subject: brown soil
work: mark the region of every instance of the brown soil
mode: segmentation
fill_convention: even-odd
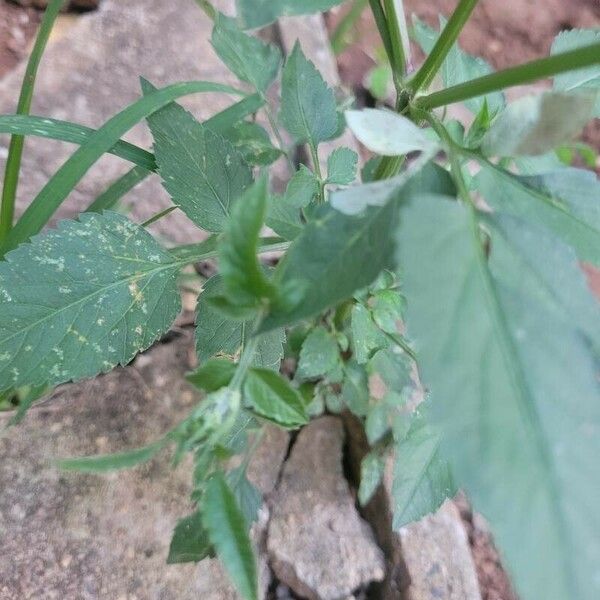
[[[33,8],[24,8],[13,4],[5,0],[0,0],[0,78],[27,55],[31,42],[41,18],[41,13]]]

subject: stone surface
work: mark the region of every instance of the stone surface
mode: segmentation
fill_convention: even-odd
[[[268,534],[268,550],[273,570],[277,577],[302,597],[314,600],[339,600],[347,598],[355,590],[384,577],[384,558],[367,523],[359,515],[342,469],[342,453],[344,441],[344,431],[341,421],[335,417],[323,417],[311,423],[300,432],[284,467],[281,480],[272,500],[272,513]]]
[[[408,600],[481,600],[477,576],[466,531],[457,508],[449,499],[437,512],[401,529],[399,533],[403,558],[410,577],[410,583],[406,596]]]
[[[31,113],[72,121],[96,128],[140,96],[139,75],[159,86],[185,80],[209,80],[239,85],[214,54],[209,41],[212,24],[193,1],[187,0],[103,0],[98,10],[73,18],[62,18],[40,66]],[[25,207],[74,150],[73,146],[49,140],[28,138],[25,145],[23,173],[18,196],[18,212]],[[131,167],[131,163],[106,155],[94,166],[59,210],[55,218],[69,217],[86,206],[111,183]],[[133,207],[133,217],[143,220],[170,205],[157,176],[152,176],[127,195],[127,200]],[[202,234],[179,210],[157,223],[155,230],[169,241],[186,242],[201,239]],[[185,98],[181,103],[203,120],[236,100],[221,94],[196,94]],[[14,112],[23,75],[23,65],[0,80],[0,114]],[[145,124],[141,124],[124,137],[130,141],[145,147],[151,146],[151,136]],[[0,136],[0,171],[4,169],[9,136]],[[225,11],[231,11],[234,0],[219,0],[216,6]]]
[[[49,599],[72,600],[136,599],[143,600],[239,600],[218,562],[205,560],[198,565],[166,565],[171,532],[178,519],[192,510],[189,498],[191,473],[189,463],[172,470],[168,451],[136,469],[103,475],[88,475],[59,471],[51,462],[56,458],[120,451],[150,443],[187,415],[198,398],[182,377],[188,368],[187,357],[192,338],[189,334],[168,344],[159,344],[141,356],[133,364],[92,380],[60,387],[49,400],[32,409],[23,423],[4,432],[0,440],[0,542],[5,560],[0,561],[0,599],[5,600]],[[264,493],[273,490],[287,446],[287,433],[269,428],[249,468],[249,477]],[[270,579],[264,554],[260,562],[263,593]],[[259,546],[263,543],[265,515],[254,536]],[[0,413],[0,427],[4,427],[9,415]]]
[[[396,532],[392,528],[392,494],[393,462],[391,458],[386,465],[383,483],[364,510],[365,517],[373,527],[378,541],[385,553],[387,561],[386,577],[377,594],[383,600],[481,600],[476,569],[466,529],[457,508],[452,501],[447,501],[436,513],[409,525]],[[358,480],[361,460],[369,447],[359,420],[347,413],[344,417],[344,423],[348,432],[348,459],[354,478]]]

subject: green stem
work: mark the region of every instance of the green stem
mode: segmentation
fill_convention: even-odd
[[[421,67],[412,79],[410,83],[410,87],[414,93],[429,85],[442,65],[450,50],[454,44],[476,5],[479,0],[461,0],[437,40],[432,50]]]
[[[149,226],[180,207],[176,206],[171,206],[161,211],[142,223],[141,226],[145,228]]]
[[[392,57],[390,59],[395,86],[398,92],[401,90],[401,82],[406,72],[406,59],[404,53],[404,47],[400,28],[400,24],[394,0],[383,0],[391,46]]]
[[[296,170],[280,131],[267,97],[263,94],[260,95],[264,102],[264,111],[277,142],[279,149],[285,156],[290,174],[293,174]]]
[[[393,53],[391,40],[386,18],[380,0],[369,0],[369,4],[377,27],[385,49],[390,64],[393,64]]]
[[[16,112],[20,115],[26,115],[30,112],[35,82],[39,65],[48,41],[53,26],[65,0],[52,0],[45,11],[41,26],[27,65],[21,89]],[[13,224],[15,203],[21,162],[23,152],[24,136],[13,135],[10,142],[5,170],[5,174],[0,209],[0,242],[4,240],[11,229]]]
[[[555,76],[562,73],[600,64],[600,42],[592,45],[530,62],[481,77],[462,84],[450,87],[444,90],[420,97],[416,101],[416,105],[424,109],[433,109],[505,89],[506,88],[530,83],[538,80]]]
[[[325,201],[325,182],[323,178],[320,164],[316,145],[309,139],[308,143],[311,159],[315,173],[319,181],[319,201]]]
[[[229,385],[230,389],[239,391],[240,390],[245,377],[248,370],[251,366],[258,346],[258,335],[251,335],[243,350],[234,375]],[[256,331],[262,319],[260,318],[256,321],[255,330]]]

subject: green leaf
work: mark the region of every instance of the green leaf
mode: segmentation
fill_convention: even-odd
[[[164,447],[166,440],[163,439],[147,446],[130,451],[104,455],[100,455],[67,459],[62,459],[56,462],[58,467],[65,470],[93,473],[99,473],[130,468],[135,466],[141,463],[149,461],[159,451]]]
[[[358,161],[358,154],[349,148],[341,147],[335,149],[328,158],[327,165],[327,183],[339,185],[346,185],[351,183],[355,180]]]
[[[255,37],[244,33],[237,26],[235,20],[218,12],[212,34],[211,43],[217,54],[225,64],[239,79],[252,85],[257,91],[265,93],[277,76],[282,58],[279,48],[271,44],[266,43]]]
[[[266,275],[257,257],[260,233],[265,219],[267,206],[267,177],[263,176],[248,189],[240,202],[234,206],[222,240],[219,246],[219,264],[228,300],[238,306],[260,308],[264,303],[276,298],[277,292],[276,288]]]
[[[350,297],[354,291],[371,283],[383,269],[391,266],[393,247],[392,234],[397,220],[397,204],[395,198],[383,207],[368,208],[361,216],[343,215],[327,204],[320,207],[313,218],[296,239],[278,266],[274,277],[279,285],[284,286],[293,284],[304,290],[303,298],[294,308],[273,310],[263,322],[262,329],[266,331],[279,326],[290,324],[312,316]],[[367,246],[370,252],[364,252]]]
[[[555,306],[538,295],[532,299],[530,285],[522,285],[530,273],[522,267],[527,261],[509,260],[515,254],[502,249],[503,239],[491,231],[489,262],[472,209],[454,202],[421,196],[404,209],[399,232],[399,256],[408,303],[407,326],[418,347],[423,383],[431,390],[432,416],[442,429],[444,452],[460,485],[468,493],[476,508],[486,515],[514,577],[520,597],[527,600],[595,599],[600,592],[600,582],[595,576],[600,558],[599,522],[596,506],[600,505],[600,490],[593,476],[600,451],[600,410],[597,359],[590,354],[590,346],[568,314],[559,316]],[[534,236],[528,243],[538,243]]]
[[[211,358],[206,361],[197,369],[193,372],[186,375],[186,379],[196,387],[210,393],[228,385],[233,377],[237,366],[230,360],[222,358]]]
[[[49,118],[29,115],[0,115],[0,133],[41,137],[82,145],[86,143],[97,131],[93,129],[82,125]],[[151,153],[128,142],[119,139],[107,152],[108,152],[144,168],[149,171],[153,171],[157,168],[154,157]]]
[[[338,121],[335,97],[312,62],[305,57],[298,42],[297,42],[285,65],[282,77],[281,106],[280,118],[286,129],[298,143],[308,142],[315,146],[325,140],[332,138],[336,134]]]
[[[342,385],[342,398],[345,404],[352,413],[359,417],[364,417],[368,413],[369,393],[367,375],[365,369],[360,366],[355,362],[351,360],[344,364],[344,379]]]
[[[364,207],[365,195],[357,192],[347,201],[346,192],[364,189],[368,186],[357,186],[334,194],[330,203],[319,207],[315,212],[314,217],[304,228],[301,235],[296,238],[277,268],[274,277],[279,285],[287,286],[295,285],[304,290],[303,299],[294,308],[273,310],[265,319],[261,327],[263,331],[293,323],[312,316],[352,296],[355,291],[369,285],[383,269],[390,268],[394,246],[393,235],[397,221],[397,205],[404,198],[425,191],[454,193],[454,186],[449,174],[443,169],[434,165],[428,165],[416,172],[412,171],[388,187],[385,193],[379,192],[380,206]],[[343,214],[334,209],[343,206],[348,214]]]
[[[256,563],[251,543],[247,531],[247,523],[236,502],[235,497],[221,473],[217,471],[207,482],[205,492],[201,504],[202,519],[210,540],[222,564],[238,591],[245,600],[258,600],[258,581]]]
[[[257,414],[283,427],[294,429],[308,423],[308,418],[302,397],[284,378],[274,371],[254,368],[248,372],[244,386],[244,398]]]
[[[357,304],[352,308],[351,319],[351,338],[353,355],[358,364],[365,364],[376,350],[387,346],[387,340],[373,320],[371,311],[362,304]]]
[[[283,155],[282,151],[273,145],[266,130],[256,123],[250,122],[242,122],[236,124],[223,134],[228,140],[232,142],[248,164],[260,166],[268,166],[274,162]]]
[[[302,346],[300,353],[297,371],[297,377],[300,379],[310,379],[326,375],[338,367],[340,363],[340,358],[338,346],[335,337],[324,328],[319,326],[314,328],[306,338]]]
[[[372,302],[372,313],[373,319],[379,328],[390,335],[397,334],[400,330],[401,322],[403,318],[404,304],[404,300],[401,294],[397,290],[391,289],[385,289],[377,292],[373,295]]]
[[[393,194],[401,191],[402,195],[407,197],[424,189],[434,193],[455,193],[455,188],[449,173],[441,167],[431,162],[431,160],[437,152],[433,145],[428,151],[424,152],[403,171],[397,176],[385,179],[334,191],[330,197],[330,202],[335,209],[347,215],[355,215],[361,213],[369,206],[383,206]]]
[[[385,467],[385,459],[376,452],[369,452],[361,462],[361,466],[360,483],[358,493],[358,498],[361,506],[365,506],[370,501],[380,484],[383,478]]]
[[[255,28],[270,24],[283,16],[290,16],[315,13],[325,11],[334,6],[341,3],[344,0],[303,0],[300,2],[297,0],[236,0],[238,14],[244,28]]]
[[[163,185],[176,205],[180,207],[193,222],[206,231],[219,232],[223,230],[233,205],[252,181],[251,171],[239,152],[229,141],[200,124],[192,115],[176,103],[171,103],[148,117],[147,121],[154,139],[154,150],[159,173],[163,180]],[[145,95],[154,89],[148,82],[141,80]]]
[[[22,385],[54,384],[89,377],[109,370],[118,364],[126,365],[139,351],[147,348],[171,326],[181,308],[175,277],[182,264],[167,252],[142,228],[115,213],[106,212],[102,215],[84,213],[78,221],[61,221],[57,229],[41,235],[10,253],[0,265],[0,390]]]
[[[263,503],[263,499],[259,490],[246,478],[246,466],[242,465],[227,472],[226,477],[227,482],[235,497],[237,503],[246,521],[249,525],[258,519],[258,513]]]
[[[504,156],[537,155],[545,153],[570,140],[578,134],[592,117],[595,98],[588,94],[546,92],[538,95],[526,96],[508,105],[506,109],[499,114],[482,140],[482,151],[486,156]]]
[[[352,132],[365,147],[375,153],[386,156],[400,156],[416,151],[427,151],[437,144],[420,128],[407,118],[389,110],[367,108],[362,110],[349,110],[344,113],[348,126]]]
[[[213,555],[211,545],[207,533],[202,524],[202,516],[199,510],[177,522],[170,545],[167,564],[173,564],[191,562],[197,562],[209,556]]]
[[[481,58],[472,56],[466,53],[455,44],[450,50],[441,68],[441,76],[445,87],[454,86],[494,72],[489,64]],[[431,52],[440,34],[413,15],[414,34],[417,42],[427,55]],[[504,95],[500,92],[490,94],[465,101],[465,105],[474,113],[478,114],[486,101],[491,112],[496,113],[504,107],[505,103]],[[440,16],[440,27],[444,28],[447,22],[444,18]]]
[[[596,92],[597,96],[594,113],[594,117],[600,117],[600,65],[596,64],[597,65],[561,74],[554,78],[554,90],[564,92],[569,92],[582,89]],[[596,43],[600,41],[600,29],[575,29],[561,32],[554,40],[551,50],[551,54],[557,54],[583,47]]]
[[[405,354],[397,346],[392,348],[385,348],[377,351],[369,361],[367,370],[371,374],[378,374],[389,389],[399,393],[406,387],[412,384],[410,373],[411,366]]]
[[[218,354],[234,357],[246,342],[252,330],[253,324],[252,320],[247,321],[233,320],[214,309],[209,300],[222,295],[225,291],[223,280],[220,275],[215,275],[204,284],[204,290],[199,298],[197,309],[196,324],[196,350],[199,361],[203,362]],[[283,357],[283,343],[286,335],[281,327],[260,336],[257,350],[254,356],[253,365],[278,370],[280,362]]]
[[[457,492],[448,463],[440,454],[440,433],[428,425],[422,414],[416,413],[405,438],[395,445],[394,477],[392,486],[393,508],[393,528],[396,530],[437,510],[446,499],[451,497]]]
[[[573,248],[581,260],[586,260],[600,267],[600,205],[598,201],[600,194],[600,184],[595,174],[585,170],[566,168],[536,176],[516,176],[489,163],[482,163],[483,168],[474,181],[475,185],[487,202],[497,211],[540,223]]]
[[[109,120],[88,139],[60,168],[30,204],[8,236],[5,242],[0,248],[0,255],[4,254],[40,231],[47,223],[63,201],[86,173],[101,156],[115,146],[122,136],[137,123],[177,98],[187,94],[205,92],[219,92],[243,95],[239,90],[220,84],[200,81],[174,84],[152,92],[129,106]]]
[[[285,195],[281,197],[273,197],[270,202],[266,222],[277,234],[289,240],[293,240],[301,233],[304,223],[301,217],[301,209],[306,207],[319,195],[319,182],[311,171],[302,164],[299,170],[294,174],[288,183]]]

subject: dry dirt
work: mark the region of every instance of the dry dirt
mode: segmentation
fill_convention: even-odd
[[[30,42],[34,35],[41,16],[40,12],[31,8],[25,9],[4,0],[0,0],[0,78],[27,55]]]

